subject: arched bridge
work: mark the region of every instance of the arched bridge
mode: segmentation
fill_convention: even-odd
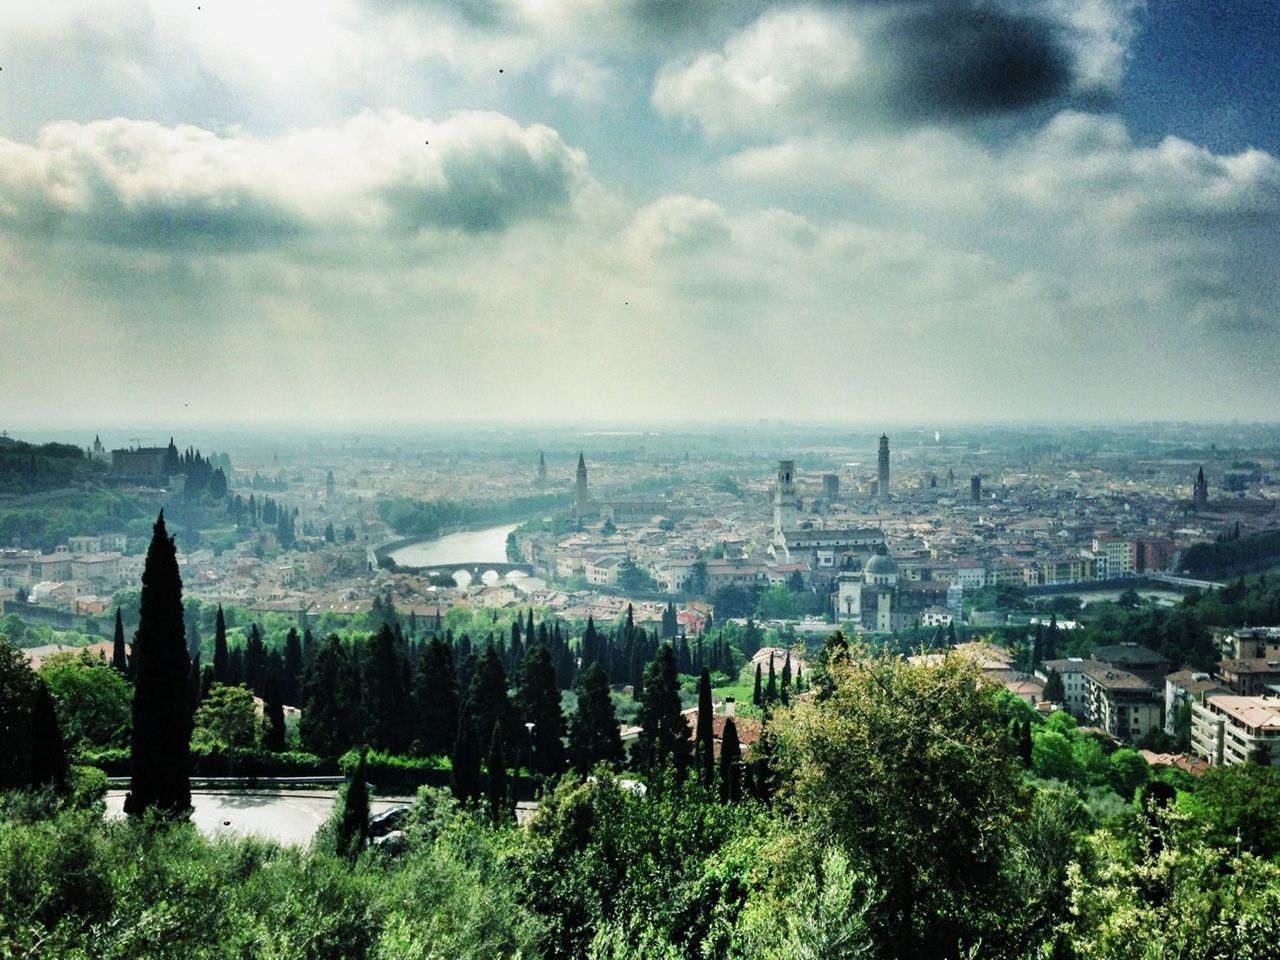
[[[501,577],[516,571],[531,576],[533,572],[531,565],[526,563],[518,563],[483,561],[469,561],[418,567],[407,567],[401,564],[400,569],[409,570],[428,576],[452,575],[462,572],[468,573],[474,580],[491,571]]]

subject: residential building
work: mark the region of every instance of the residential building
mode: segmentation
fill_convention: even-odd
[[[1128,672],[1099,665],[1087,668],[1083,673],[1088,703],[1088,721],[1119,740],[1135,740],[1160,727],[1162,700],[1160,692],[1144,679]]]
[[[1280,698],[1272,696],[1227,696],[1207,696],[1204,703],[1193,703],[1191,738],[1193,751],[1216,765],[1243,763],[1255,759],[1260,748],[1267,750],[1272,765],[1280,765]]]
[[[1178,713],[1186,703],[1203,703],[1207,696],[1228,695],[1232,692],[1207,673],[1184,669],[1167,675],[1164,680],[1165,698],[1165,732],[1174,735],[1174,724]]]

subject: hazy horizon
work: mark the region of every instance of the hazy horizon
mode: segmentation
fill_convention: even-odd
[[[189,430],[504,428],[672,424],[927,427],[1280,421],[1277,244],[1280,239],[1280,7],[1145,3],[1140,0],[908,0],[652,4],[649,0],[280,0],[267,8],[247,0],[54,0],[0,10],[0,339],[5,345],[0,428]]]

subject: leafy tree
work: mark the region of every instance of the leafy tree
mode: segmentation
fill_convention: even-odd
[[[1063,733],[1049,729],[1043,729],[1033,732],[1032,769],[1037,777],[1077,783],[1083,780],[1083,772],[1072,748],[1071,742]]]
[[[183,814],[190,809],[189,748],[192,729],[186,682],[191,662],[185,640],[182,589],[174,541],[167,533],[162,510],[156,520],[143,571],[139,623],[133,646],[135,680],[132,718],[131,789],[125,800],[125,812],[137,816],[152,808],[173,815]]]
[[[754,612],[756,618],[763,620],[793,620],[797,617],[795,598],[794,594],[786,585],[777,584],[762,592],[757,599]]]
[[[564,746],[565,724],[560,704],[560,693],[549,649],[540,642],[529,647],[521,663],[516,696],[516,708],[523,721],[535,723],[533,734],[534,745],[532,762],[535,771],[551,776],[558,776],[565,768],[565,751]]]
[[[575,771],[584,775],[597,764],[604,762],[617,767],[623,760],[623,749],[607,676],[598,662],[592,662],[580,675],[577,687],[577,708],[570,724],[569,739],[569,756]]]
[[[655,589],[655,584],[651,575],[646,571],[635,564],[628,555],[619,564],[617,575],[617,583],[620,588],[627,591],[651,591]]]
[[[132,689],[114,666],[84,652],[68,652],[49,657],[42,662],[40,673],[54,699],[66,743],[74,749],[82,743],[98,747],[115,746],[128,744],[131,713]]]
[[[417,750],[427,756],[447,756],[451,751],[457,734],[459,709],[458,689],[452,648],[438,637],[432,637],[421,654],[414,682],[414,698],[415,741]]]
[[[249,748],[255,745],[257,737],[257,713],[252,693],[243,686],[234,686],[215,683],[204,698],[195,713],[192,741],[197,747],[206,749]]]
[[[1021,802],[1020,773],[1005,747],[1004,726],[990,686],[982,681],[977,666],[959,657],[948,657],[939,666],[914,666],[887,654],[829,664],[825,681],[831,689],[826,699],[800,702],[775,717],[769,731],[776,740],[776,759],[790,805],[826,840],[834,842],[867,867],[883,895],[873,912],[873,927],[896,957],[957,957],[990,935],[980,913],[1000,888],[1002,855]]]
[[[662,643],[644,672],[644,691],[638,718],[642,730],[635,749],[640,768],[651,773],[659,770],[670,759],[679,771],[687,767],[691,754],[688,724],[682,713],[674,651],[669,643]]]
[[[1280,853],[1280,823],[1275,814],[1280,807],[1280,769],[1247,763],[1211,767],[1199,780],[1192,795],[1186,798],[1185,805],[1196,818],[1208,826],[1210,840],[1217,845],[1234,849],[1238,832],[1244,849],[1263,857],[1274,857]]]
[[[1122,748],[1114,751],[1107,759],[1107,779],[1113,790],[1126,800],[1132,799],[1135,793],[1151,776],[1149,765],[1139,752],[1130,748]]]

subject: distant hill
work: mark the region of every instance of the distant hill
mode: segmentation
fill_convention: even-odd
[[[107,474],[107,464],[90,459],[78,446],[60,443],[34,444],[4,436],[0,440],[0,495],[18,495],[44,492],[100,480]]]

